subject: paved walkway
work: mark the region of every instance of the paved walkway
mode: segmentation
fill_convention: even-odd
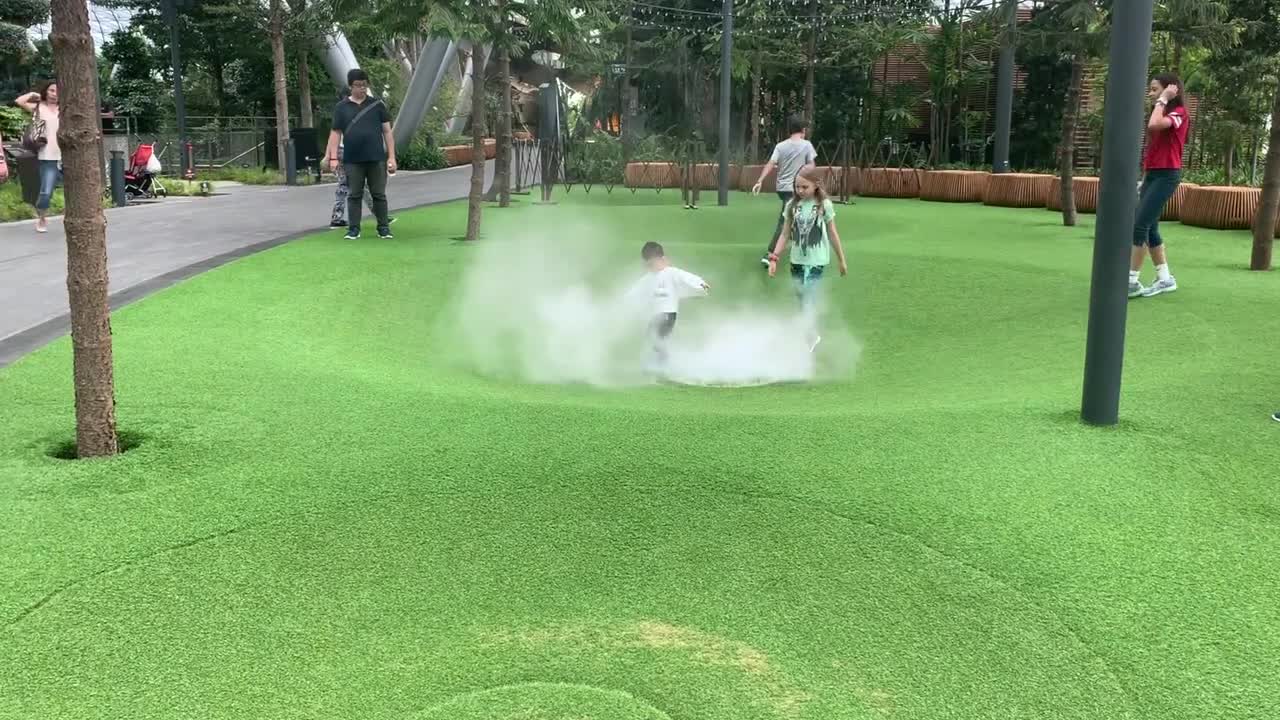
[[[264,187],[238,186],[218,190],[228,194],[205,198],[171,198],[158,203],[108,210],[108,258],[113,307],[117,307],[228,261],[327,227],[334,197],[334,184],[311,187]],[[67,332],[69,326],[66,284],[66,248],[61,219],[53,219],[48,234],[36,235],[33,221],[0,225],[0,368]],[[420,173],[401,172],[389,181],[388,196],[393,211],[464,197],[468,191],[470,166]]]

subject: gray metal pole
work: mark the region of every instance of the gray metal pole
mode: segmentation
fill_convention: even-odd
[[[996,124],[994,140],[993,173],[1006,173],[1010,171],[1009,157],[1014,86],[1015,37],[1017,25],[1018,0],[1006,0],[1006,7],[1008,26],[1002,40],[998,67],[996,113]]]
[[[174,93],[179,152],[181,159],[181,171],[184,176],[188,175],[187,156],[183,150],[187,140],[185,106],[182,77],[178,19],[176,4],[176,0],[163,0],[162,11],[170,30],[171,62],[173,75]]]
[[[730,98],[732,86],[732,42],[734,0],[723,0],[723,7],[720,80],[719,117],[719,169],[718,206],[728,206],[729,199],[730,136],[731,132],[730,113]]]
[[[125,190],[125,160],[123,151],[113,150],[111,154],[110,164],[110,185],[114,207],[122,207],[128,205],[128,197]]]
[[[290,138],[286,143],[285,148],[285,170],[286,184],[290,186],[298,185],[297,172],[296,145],[294,139]]]
[[[1102,175],[1097,211],[1082,404],[1082,420],[1093,425],[1112,425],[1118,422],[1126,322],[1128,273],[1136,204],[1135,186],[1139,177],[1137,137],[1126,129],[1141,127],[1145,107],[1144,94],[1151,42],[1154,0],[1127,0],[1113,4],[1108,78],[1106,91],[1104,128],[1112,130],[1104,134]]]

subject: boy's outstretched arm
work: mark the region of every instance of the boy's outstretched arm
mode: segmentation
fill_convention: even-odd
[[[693,296],[705,296],[710,291],[710,286],[704,279],[697,275],[686,271],[681,271],[679,278],[689,294]]]
[[[771,158],[762,169],[761,173],[757,181],[754,185],[752,190],[753,194],[760,194],[764,181],[771,172],[776,168],[776,164],[775,160]]]

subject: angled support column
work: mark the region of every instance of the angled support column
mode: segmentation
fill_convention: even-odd
[[[448,70],[448,64],[452,59],[456,49],[455,41],[437,37],[429,42],[420,55],[412,76],[405,96],[393,125],[393,132],[397,147],[406,147],[420,126]]]
[[[471,95],[474,89],[473,76],[474,78],[472,56],[469,52],[454,109],[446,125],[446,131],[450,133],[462,133],[470,116],[471,102]],[[492,45],[485,45],[484,52],[486,58],[493,59]],[[480,74],[484,75],[483,67]]]
[[[334,31],[320,40],[317,48],[321,55],[325,69],[335,86],[335,91],[340,91],[347,86],[347,72],[360,66],[349,43],[341,30],[335,27]]]

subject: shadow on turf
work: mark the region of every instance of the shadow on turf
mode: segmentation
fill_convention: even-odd
[[[75,439],[70,440],[54,441],[48,446],[46,453],[49,457],[59,460],[79,460]],[[145,434],[127,431],[120,431],[117,436],[120,455],[140,447],[147,438]]]
[[[1140,424],[1122,417],[1117,425],[1109,426],[1092,425],[1084,421],[1078,408],[1071,410],[1049,413],[1045,416],[1053,425],[1062,426],[1068,426],[1087,429],[1095,429],[1103,431],[1130,432],[1141,432],[1146,429]]]

